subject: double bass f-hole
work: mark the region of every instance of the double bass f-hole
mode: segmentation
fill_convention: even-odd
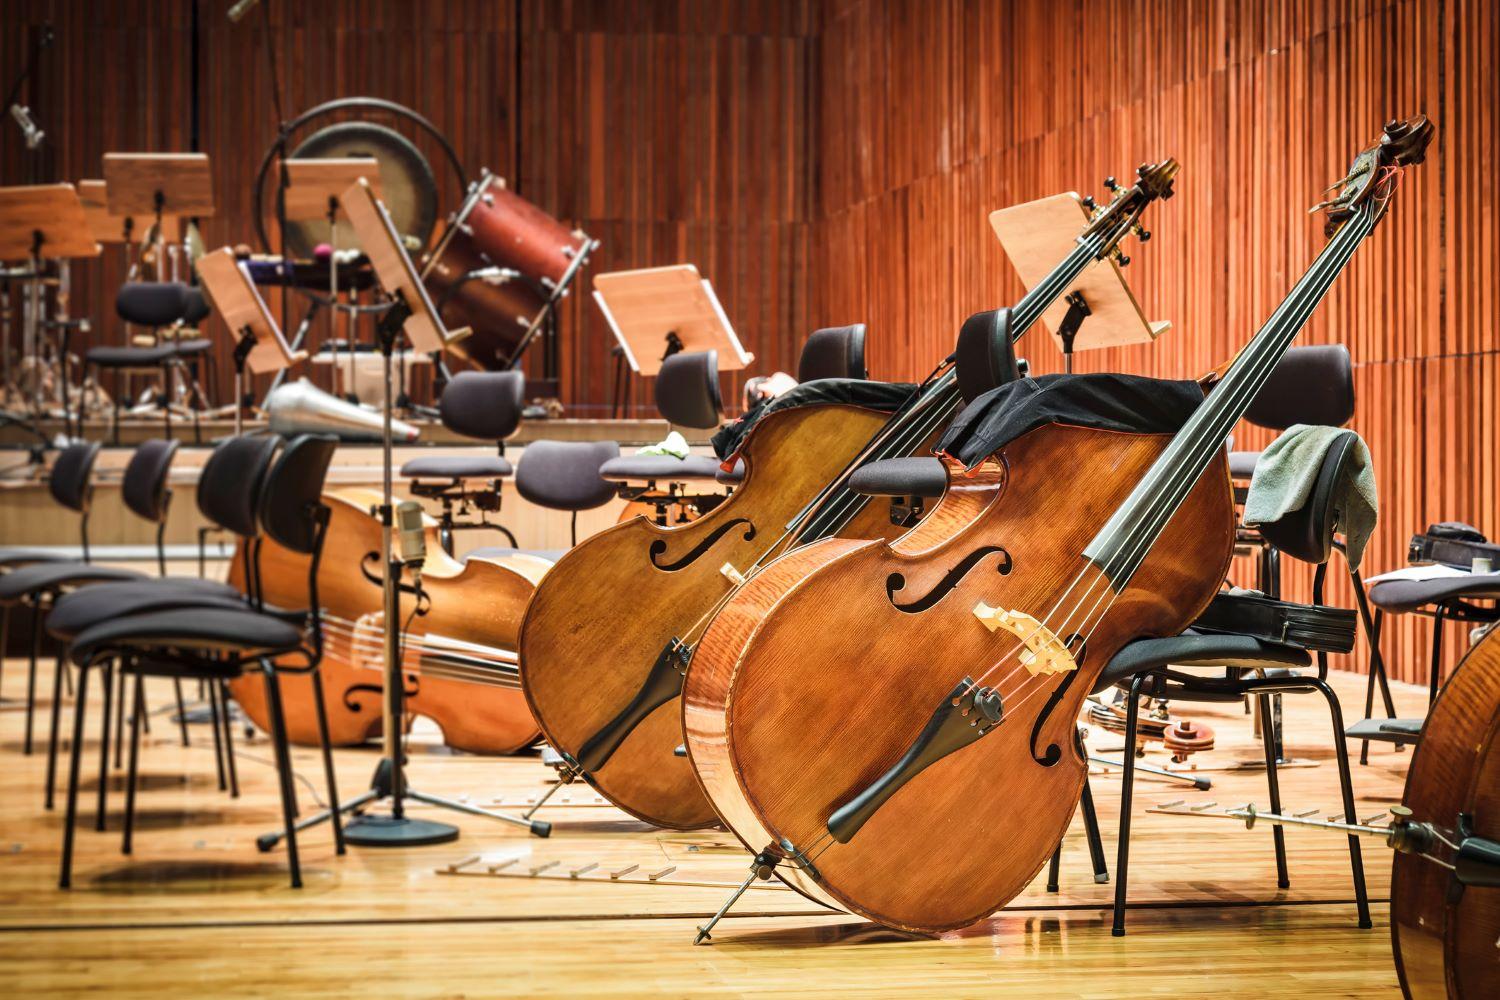
[[[753,522],[746,518],[734,518],[719,526],[680,559],[664,564],[657,560],[666,553],[667,543],[663,540],[653,541],[649,548],[650,561],[655,568],[667,572],[677,571],[693,563],[724,536],[739,525],[746,525],[745,531],[742,536],[743,541],[753,541],[757,532]]]
[[[971,552],[955,566],[925,595],[909,603],[898,603],[895,595],[906,587],[906,579],[902,573],[891,573],[886,580],[887,596],[893,607],[900,611],[911,614],[920,613],[932,607],[956,587],[977,564],[992,553],[1000,553],[1000,558],[996,564],[996,571],[1001,575],[1008,575],[1014,566],[1010,555],[1002,546],[983,546]]]
[[[1044,767],[1054,767],[1061,759],[1061,748],[1055,743],[1050,743],[1043,753],[1038,754],[1037,743],[1044,726],[1080,672],[1076,669],[1067,672],[1061,684],[1053,691],[1034,722],[1029,742],[1030,753],[1034,761]],[[1081,666],[1087,653],[1087,638],[1074,631],[1063,642],[1073,654],[1075,663]]]
[[[368,582],[377,587],[384,587],[384,576],[371,569],[371,565],[379,567],[382,555],[377,551],[366,552],[360,564],[360,572]],[[417,584],[397,581],[398,593],[404,593],[413,596],[416,600],[415,613],[419,616],[427,615],[430,605],[430,597]]]

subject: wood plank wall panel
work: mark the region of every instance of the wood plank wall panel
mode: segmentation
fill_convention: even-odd
[[[1346,342],[1355,360],[1358,409],[1353,425],[1371,444],[1381,495],[1383,523],[1367,557],[1367,573],[1402,566],[1408,535],[1435,520],[1464,519],[1500,537],[1500,443],[1496,433],[1497,291],[1500,281],[1493,172],[1500,135],[1500,17],[1493,5],[1462,0],[1123,0],[1023,0],[1002,4],[973,0],[845,0],[819,6],[812,171],[816,189],[810,283],[810,325],[869,321],[873,369],[880,378],[919,378],[947,351],[964,316],[1015,301],[1022,291],[984,220],[994,208],[1065,190],[1102,194],[1101,177],[1168,154],[1184,162],[1177,197],[1150,210],[1151,243],[1128,251],[1135,260],[1127,273],[1149,315],[1172,320],[1175,328],[1154,346],[1079,355],[1079,370],[1122,370],[1174,377],[1194,376],[1230,356],[1283,296],[1323,243],[1320,222],[1303,214],[1389,115],[1426,111],[1438,122],[1439,137],[1428,165],[1409,173],[1394,212],[1351,266],[1304,334],[1301,343]],[[1406,619],[1389,632],[1388,656],[1403,679],[1424,679],[1430,625]],[[1049,340],[1033,335],[1021,347],[1038,371],[1060,370],[1060,354]],[[1299,566],[1288,571],[1288,595],[1307,599],[1311,574]],[[1247,447],[1263,447],[1271,433],[1242,424],[1237,437]],[[1345,604],[1352,600],[1347,580],[1336,572],[1329,598]]]

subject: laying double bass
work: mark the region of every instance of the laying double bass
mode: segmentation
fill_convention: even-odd
[[[665,528],[640,517],[617,525],[576,546],[549,571],[525,614],[519,648],[524,690],[547,739],[572,768],[569,778],[582,777],[619,807],[648,822],[678,830],[703,826],[715,820],[686,759],[673,754],[683,740],[677,696],[692,652],[715,610],[767,561],[799,544],[830,536],[885,538],[896,532],[885,509],[846,488],[851,473],[871,460],[915,454],[929,444],[962,404],[961,386],[950,359],[893,414],[846,403],[768,409],[740,447],[746,478],[729,499],[690,524]],[[1169,159],[1141,167],[1134,187],[1117,186],[1111,204],[1097,207],[1072,251],[1010,313],[1010,327],[995,336],[1019,339],[1088,266],[1119,255],[1120,242],[1131,232],[1141,236],[1140,216],[1155,199],[1169,197],[1178,164]]]
[[[529,747],[541,735],[521,693],[514,647],[522,613],[547,565],[525,554],[457,563],[437,543],[435,522],[429,522],[420,602],[408,592],[401,594],[405,707],[410,716],[427,716],[440,725],[446,746],[474,753],[507,754]],[[332,745],[352,745],[380,734],[384,682],[380,521],[369,512],[382,501],[376,491],[347,490],[325,495],[330,517],[317,579],[324,610],[322,680]],[[262,599],[274,607],[306,607],[307,559],[262,538],[257,559],[247,560],[243,550],[232,560],[230,582],[244,590],[245,565],[257,566]],[[318,745],[313,686],[308,677],[286,676],[282,683],[289,740],[304,745]],[[267,729],[268,711],[262,686],[242,679],[230,682],[231,692],[254,722]]]
[[[1093,680],[1126,641],[1180,633],[1205,608],[1225,577],[1233,551],[1235,521],[1224,440],[1338,275],[1387,211],[1403,166],[1421,162],[1433,131],[1425,117],[1388,124],[1380,144],[1362,153],[1331,203],[1326,248],[1205,399],[1195,384],[1108,376],[1058,376],[1003,385],[969,406],[940,442],[949,474],[948,491],[925,521],[895,542],[825,539],[772,561],[724,605],[698,645],[682,696],[689,754],[721,819],[756,856],[752,877],[774,873],[810,897],[897,928],[930,932],[964,926],[988,915],[1022,890],[1051,855],[1075,811],[1087,765],[1075,748],[1076,719]],[[1073,423],[1057,423],[1062,410],[1082,415]]]

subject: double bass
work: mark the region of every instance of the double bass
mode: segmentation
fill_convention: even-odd
[[[1136,638],[1179,634],[1206,607],[1224,579],[1233,554],[1235,519],[1224,445],[1228,434],[1333,282],[1387,211],[1403,167],[1422,161],[1433,127],[1421,116],[1387,125],[1380,143],[1360,154],[1329,206],[1328,242],[1306,274],[1201,402],[1194,400],[1175,434],[1056,422],[1055,409],[1040,406],[1003,442],[973,432],[986,414],[1006,415],[1031,392],[1051,403],[1071,392],[1079,408],[1109,376],[1057,376],[1038,393],[1038,383],[1005,385],[974,401],[940,442],[950,487],[924,522],[894,542],[825,538],[766,565],[720,609],[696,650],[682,696],[688,752],[705,790],[724,823],[756,857],[751,876],[773,874],[817,901],[902,929],[929,933],[964,926],[984,918],[1020,892],[1049,858],[1074,814],[1087,768],[1073,737],[1082,702],[1115,652]],[[1157,383],[1162,394],[1194,390],[1193,383]]]
[[[931,441],[962,404],[960,386],[950,358],[894,415],[846,403],[813,405],[770,411],[756,423],[738,452],[746,467],[744,481],[725,502],[688,524],[666,528],[640,516],[605,530],[572,549],[548,572],[525,614],[519,648],[524,692],[549,742],[568,763],[567,780],[581,777],[621,809],[658,826],[685,830],[709,825],[716,818],[686,759],[673,753],[683,740],[678,696],[692,652],[716,610],[774,556],[822,537],[883,538],[898,533],[886,510],[846,488],[849,476],[867,461],[915,454]],[[1135,186],[1117,186],[1110,204],[1097,206],[1072,251],[1011,310],[1010,337],[1018,340],[1088,266],[1120,256],[1119,243],[1131,233],[1141,235],[1141,215],[1154,200],[1169,197],[1178,164],[1170,159],[1140,167]]]
[[[430,717],[441,728],[446,746],[478,754],[512,754],[535,743],[541,734],[521,692],[515,646],[522,614],[548,564],[525,554],[457,562],[437,544],[436,523],[426,519],[427,546],[420,597],[405,589],[401,596],[403,674],[407,715]],[[323,613],[323,658],[320,666],[332,745],[355,745],[380,734],[384,685],[380,522],[370,511],[382,502],[376,490],[352,489],[324,495],[330,514],[317,578]],[[307,559],[264,538],[258,542],[258,577],[263,600],[274,607],[307,607]],[[294,744],[317,745],[318,735],[311,677],[286,674],[281,678],[288,736]],[[249,717],[265,730],[270,722],[262,684],[242,678],[230,682],[231,692]],[[242,550],[232,562],[230,582],[244,590],[246,558]]]

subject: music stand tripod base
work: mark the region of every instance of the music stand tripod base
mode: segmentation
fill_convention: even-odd
[[[397,817],[393,815],[363,816],[344,830],[345,843],[356,846],[381,847],[427,846],[451,842],[457,839],[459,834],[458,828],[450,824],[409,817]]]

